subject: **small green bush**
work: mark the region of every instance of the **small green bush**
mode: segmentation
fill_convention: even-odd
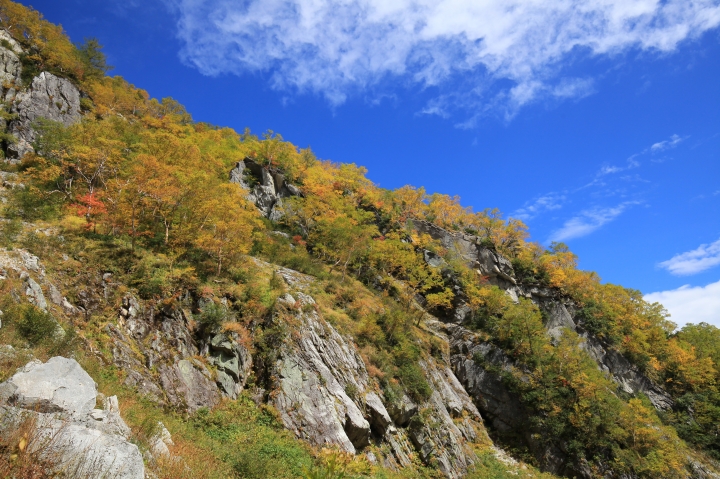
[[[10,320],[15,322],[15,326],[17,331],[21,336],[29,341],[32,345],[36,345],[54,340],[58,328],[58,324],[52,316],[31,304],[27,304],[19,307],[15,310],[11,310]]]
[[[432,389],[429,385],[420,366],[416,364],[407,364],[399,368],[398,376],[408,395],[417,402],[423,402],[429,399],[432,394]]]
[[[7,247],[13,245],[22,231],[23,227],[22,222],[17,218],[13,219],[2,223],[0,223],[0,241]]]
[[[223,323],[229,320],[230,315],[227,309],[224,305],[213,302],[210,302],[202,307],[201,313],[197,317],[198,321],[202,324],[205,329],[213,331],[218,330]]]

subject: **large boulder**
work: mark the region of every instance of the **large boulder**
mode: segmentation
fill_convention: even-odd
[[[75,360],[61,357],[53,357],[44,364],[37,360],[33,361],[4,383],[0,384],[0,403],[5,403],[25,409],[48,413],[53,412],[65,412],[74,416],[83,416],[91,412],[95,406],[97,392],[95,383],[92,379]]]
[[[11,437],[21,431],[25,431],[28,442],[26,453],[31,454],[51,472],[67,477],[111,477],[121,479],[144,479],[145,474],[143,459],[137,446],[128,440],[130,430],[120,416],[117,397],[105,398],[103,409],[96,409],[97,392],[95,383],[75,360],[55,356],[45,363],[36,360],[31,362],[0,386],[0,436]]]

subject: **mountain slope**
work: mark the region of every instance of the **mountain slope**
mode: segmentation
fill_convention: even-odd
[[[295,477],[342,469],[349,474],[383,477],[543,477],[535,468],[563,477],[714,477],[720,444],[716,437],[718,354],[705,346],[717,332],[708,326],[690,327],[676,335],[661,306],[644,302],[638,291],[600,282],[596,274],[577,270],[575,256],[561,243],[547,249],[529,240],[525,225],[489,209],[475,214],[456,199],[407,186],[391,192],[371,184],[360,166],[326,162],[270,133],[261,137],[197,122],[173,99],[158,101],[118,77],[108,77],[98,44],[89,42],[79,49],[37,14],[7,0],[0,0],[3,152],[2,295],[3,324],[0,339],[23,352],[8,355],[5,379],[31,356],[76,356],[106,390],[131,405],[124,414],[141,446],[149,448],[158,418],[171,430],[185,469],[147,458],[149,468],[166,477]]]

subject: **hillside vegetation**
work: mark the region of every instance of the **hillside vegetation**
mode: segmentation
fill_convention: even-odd
[[[388,405],[407,397],[420,406],[431,400],[434,388],[420,362],[448,363],[454,351],[435,331],[435,322],[463,325],[464,335],[505,357],[503,365],[476,354],[468,359],[497,377],[527,416],[527,431],[503,430],[488,423],[472,447],[477,457],[464,473],[469,477],[543,477],[542,469],[564,476],[661,478],[709,477],[720,454],[720,330],[707,324],[689,325],[678,331],[661,305],[644,302],[640,291],[602,282],[596,273],[578,270],[576,256],[561,242],[547,248],[531,240],[526,225],[493,209],[474,211],[453,197],[410,186],[388,191],[372,183],[361,166],[318,159],[311,150],[297,147],[273,132],[257,135],[194,121],[184,107],[170,97],[158,101],[120,77],[105,76],[108,68],[96,40],[74,46],[59,27],[47,23],[38,13],[7,0],[0,0],[1,25],[20,46],[25,86],[42,70],[70,80],[82,93],[82,119],[69,126],[54,121],[37,121],[34,149],[18,161],[4,160],[1,168],[21,186],[6,190],[0,233],[4,250],[26,250],[42,259],[48,274],[83,313],[45,312],[21,299],[22,280],[11,275],[0,283],[1,341],[40,358],[71,354],[79,359],[103,389],[115,391],[124,403],[124,415],[142,444],[159,418],[171,431],[184,465],[153,465],[159,477],[439,477],[447,473],[420,452],[406,465],[385,463],[304,442],[288,431],[274,406],[250,398],[253,388],[271,390],[273,368],[283,328],[294,328],[293,315],[316,311],[344,337],[350,337],[366,367],[370,384]],[[253,353],[253,369],[241,395],[192,412],[150,400],[125,382],[126,371],[114,363],[108,325],[119,324],[118,312],[129,293],[158,311],[182,308],[191,297],[192,334],[198,339],[229,333]],[[624,390],[582,346],[589,337],[628,360],[636,371],[671,397],[670,407],[658,407],[643,392]],[[478,247],[508,261],[513,277],[495,281],[432,232],[442,230],[446,235],[472,239]],[[253,167],[282,180],[297,190],[275,205],[273,215],[264,215],[248,195],[262,180]],[[292,293],[277,272],[280,266],[313,277],[309,293],[317,304],[303,303],[295,314],[278,309],[283,295]],[[549,311],[531,296],[507,294],[510,286],[541,292],[569,310],[577,327],[548,334]],[[117,287],[91,303],[88,291],[99,288],[96,278],[109,273]],[[532,444],[550,443],[564,459],[558,467]],[[4,361],[0,380],[6,380],[25,358]],[[53,339],[50,313],[67,332],[62,340]],[[230,172],[242,161],[239,182],[229,182]],[[13,468],[0,445],[0,469]],[[0,112],[9,123],[14,115],[9,103]],[[385,457],[381,445],[369,446],[377,457]],[[520,463],[496,452],[495,443]],[[4,150],[16,140],[5,133]],[[413,420],[430,423],[421,410]]]

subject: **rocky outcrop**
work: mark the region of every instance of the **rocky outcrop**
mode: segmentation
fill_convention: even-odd
[[[512,266],[509,260],[488,248],[482,246],[479,237],[462,233],[449,231],[427,222],[416,220],[413,225],[418,232],[423,233],[440,242],[443,247],[453,252],[471,268],[476,271],[490,283],[505,289],[517,284]]]
[[[47,72],[41,72],[26,89],[21,82],[22,65],[19,56],[22,52],[20,45],[4,30],[0,30],[0,98],[9,108],[4,105],[0,108],[7,109],[0,117],[0,131],[12,134],[16,139],[6,145],[6,157],[17,159],[34,150],[32,144],[38,135],[33,126],[34,122],[41,118],[58,122],[67,126],[80,120],[81,116],[80,100],[81,94],[77,87],[68,80]]]
[[[663,411],[672,409],[674,402],[669,393],[642,373],[639,368],[615,350],[606,347],[596,338],[586,333],[581,333],[584,340],[581,346],[596,362],[602,371],[606,371],[624,392],[633,395],[639,393],[645,394],[656,409]]]
[[[323,321],[313,307],[315,303],[311,296],[300,292],[293,292],[297,299],[288,293],[279,299],[275,314],[265,329],[281,327],[281,323],[293,322],[295,333],[283,339],[269,375],[278,379],[270,385],[274,391],[272,402],[280,413],[284,425],[298,436],[317,446],[334,445],[352,454],[370,445],[371,423],[365,418],[363,400],[367,394],[373,392],[369,387],[368,376],[365,366],[355,349],[345,341],[333,327]],[[379,424],[377,416],[384,418],[389,416],[382,403],[372,398],[371,402],[375,407],[374,424]],[[378,429],[375,433],[381,437],[384,431]]]
[[[68,477],[110,477],[124,479],[144,479],[145,475],[143,459],[137,446],[129,441],[130,430],[120,416],[116,397],[106,398],[103,409],[95,409],[98,396],[95,383],[75,360],[55,356],[43,364],[39,361],[33,361],[0,386],[0,435],[8,436],[23,430],[27,436],[27,453],[34,454],[50,470]]]
[[[472,466],[477,459],[470,445],[480,440],[488,440],[480,414],[471,399],[449,367],[433,357],[421,360],[420,364],[433,391],[429,400],[421,406],[420,413],[411,419],[408,430],[408,435],[423,461],[427,464],[433,464],[448,477],[462,477],[464,472]]]
[[[477,335],[460,326],[449,324],[438,327],[444,327],[449,337],[451,361],[453,370],[464,389],[474,400],[484,417],[495,430],[502,432],[511,432],[526,423],[527,415],[520,403],[520,398],[513,394],[506,386],[502,380],[502,373],[511,371],[514,365],[513,361],[501,350],[490,343],[480,340]]]
[[[8,146],[8,156],[19,158],[33,150],[32,143],[37,138],[37,133],[33,127],[33,123],[40,118],[58,122],[66,126],[68,126],[80,120],[81,115],[80,108],[80,92],[69,80],[58,77],[48,72],[41,72],[33,81],[29,89],[18,93],[15,97],[11,111],[17,117],[9,123],[9,131],[17,138],[17,142]]]
[[[591,477],[583,471],[571,468],[567,461],[567,457],[551,438],[543,438],[530,426],[528,413],[517,394],[510,390],[503,379],[503,375],[511,372],[515,364],[503,351],[462,327],[450,324],[445,326],[450,339],[450,349],[452,368],[461,383],[499,438],[508,443],[522,444],[532,452],[544,470],[555,474],[573,477]]]
[[[364,363],[351,340],[340,335],[334,327],[326,322],[316,310],[313,298],[307,294],[307,276],[282,268],[281,274],[291,291],[278,299],[274,315],[263,327],[265,332],[276,331],[275,342],[266,346],[271,355],[258,361],[268,369],[261,374],[270,379],[268,396],[281,415],[284,425],[298,436],[317,446],[333,445],[351,453],[359,453],[371,445],[383,446],[379,449],[390,453],[380,458],[387,467],[400,467],[409,465],[416,454],[423,463],[437,467],[446,477],[459,478],[477,460],[471,444],[487,439],[480,413],[448,365],[449,361],[426,357],[419,363],[433,392],[427,401],[418,404],[405,395],[395,401],[386,401],[377,385],[369,376]]]
[[[114,340],[112,352],[114,363],[125,371],[125,384],[136,389],[149,398],[163,404],[170,404],[178,408],[192,412],[203,407],[212,407],[220,401],[220,395],[213,374],[205,363],[197,359],[200,351],[190,326],[191,316],[180,307],[172,306],[160,309],[143,307],[137,299],[131,295],[126,295],[123,299],[119,315],[119,326],[108,325],[106,331]]]
[[[222,392],[228,397],[232,399],[236,399],[245,386],[248,379],[252,372],[252,357],[247,347],[239,343],[237,335],[233,333],[215,334],[207,344],[208,354],[208,361],[217,368],[217,376],[216,380]]]
[[[645,394],[657,410],[669,410],[674,403],[669,393],[642,373],[639,368],[617,351],[603,344],[601,340],[585,331],[581,323],[577,324],[565,305],[558,298],[550,299],[542,297],[533,297],[545,313],[547,319],[546,326],[550,335],[557,339],[566,329],[577,333],[584,340],[579,344],[597,364],[600,369],[608,374],[624,393],[633,395],[639,393]]]
[[[2,101],[11,101],[14,97],[21,79],[22,66],[18,54],[22,51],[16,41],[4,30],[0,30],[0,41],[3,45],[0,45],[0,90]]]
[[[9,251],[0,248],[0,282],[13,276],[19,278],[22,282],[21,290],[29,303],[44,311],[52,313],[60,313],[71,316],[78,312],[77,308],[71,304],[56,285],[46,276],[44,267],[38,257],[23,249],[17,249]],[[59,324],[58,331],[62,331]]]
[[[238,162],[230,173],[230,181],[239,184],[249,191],[247,198],[252,201],[263,215],[273,221],[279,221],[284,215],[282,198],[301,195],[300,190],[295,186],[287,182],[284,174],[276,169],[263,166],[248,157],[242,161]]]

